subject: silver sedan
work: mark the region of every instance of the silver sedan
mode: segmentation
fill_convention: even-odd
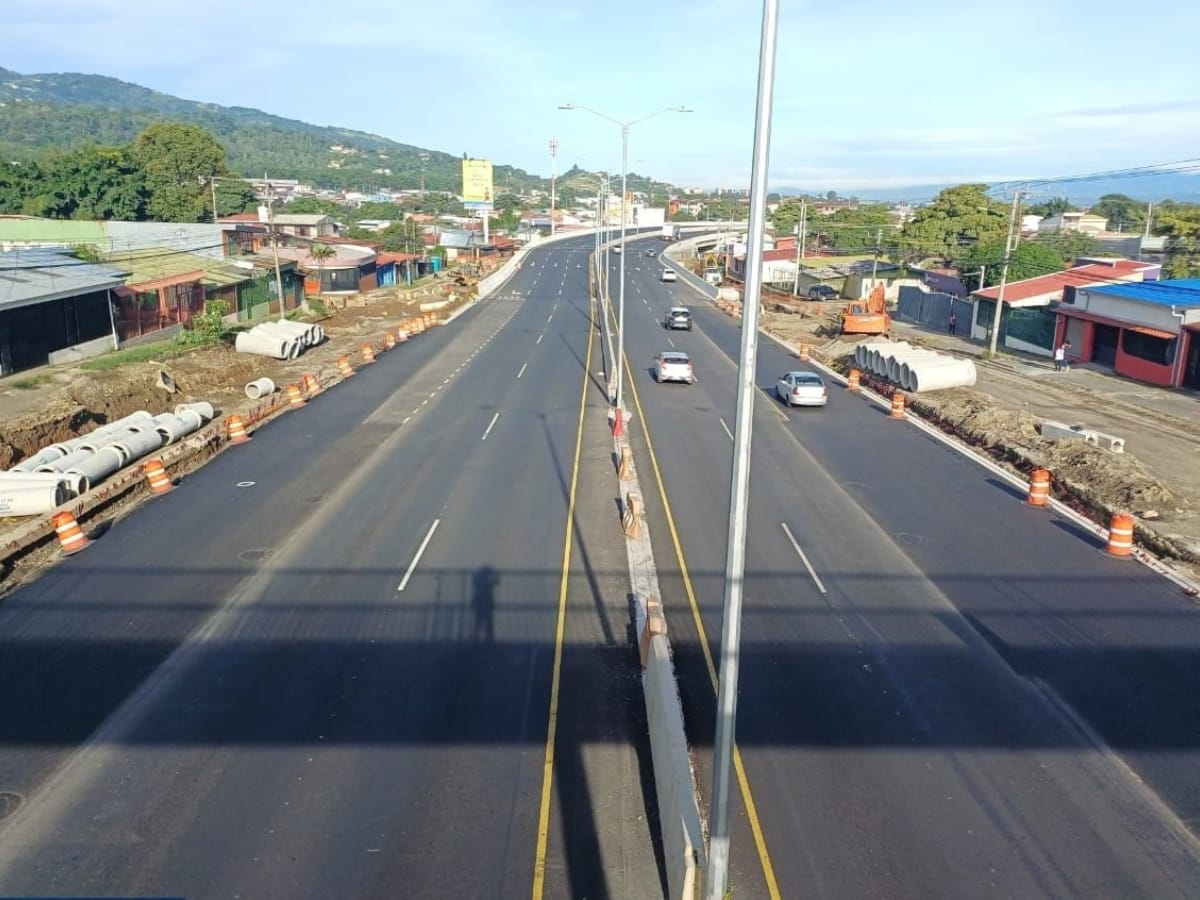
[[[791,406],[801,406],[822,407],[827,404],[828,394],[826,386],[818,374],[807,371],[795,371],[784,374],[776,381],[775,390],[779,399]]]

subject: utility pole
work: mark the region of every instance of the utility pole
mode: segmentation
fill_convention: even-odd
[[[426,195],[425,182],[425,173],[430,157],[430,153],[422,151],[418,155],[421,173],[421,198],[424,199]]]
[[[803,258],[806,226],[806,199],[802,198],[800,218],[798,225],[798,234],[796,264],[796,271],[793,290],[793,296],[798,296],[799,281],[801,269],[801,262]]]
[[[1148,203],[1147,208],[1146,220],[1143,238],[1149,238],[1150,236],[1153,207],[1153,203]]]
[[[874,289],[877,272],[878,263],[881,250],[882,229],[877,229],[877,239],[873,263],[872,274],[872,290]]]
[[[276,286],[280,304],[280,321],[284,320],[286,316],[286,305],[282,287],[282,282],[278,251],[278,241],[273,211],[274,193],[273,185],[267,181],[267,196],[269,227],[271,232]]]
[[[741,621],[747,536],[747,521],[753,415],[755,405],[758,322],[762,283],[762,251],[764,237],[779,0],[764,0],[749,205],[744,304],[734,434],[734,451],[724,583],[724,608],[716,717],[708,869],[705,886],[706,900],[725,900],[729,878],[731,790],[737,704]]]
[[[1010,213],[1010,217],[1000,281],[997,295],[989,344],[989,354],[994,356],[997,351],[998,336],[1001,325],[1003,302],[1013,245],[1014,232],[1021,192],[1015,190]]]
[[[210,184],[213,212],[213,223],[216,224],[219,216],[217,202],[216,179],[215,173],[210,179]]]
[[[552,138],[549,143],[549,149],[551,161],[551,181],[550,232],[552,237],[556,234],[555,222],[556,190],[556,159],[559,143],[557,139]]]

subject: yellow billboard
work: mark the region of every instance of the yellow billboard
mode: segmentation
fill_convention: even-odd
[[[462,163],[462,193],[464,205],[470,208],[491,208],[493,203],[493,165],[489,160],[465,159]]]

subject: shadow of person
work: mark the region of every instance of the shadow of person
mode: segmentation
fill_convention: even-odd
[[[494,642],[494,617],[495,591],[499,581],[499,575],[491,566],[485,566],[476,570],[473,577],[472,604],[474,615],[474,640]]]

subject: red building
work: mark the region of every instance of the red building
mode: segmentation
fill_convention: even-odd
[[[1112,368],[1115,373],[1143,382],[1169,387],[1185,387],[1200,389],[1200,278],[1078,287],[1068,291],[1057,308],[1056,345],[1067,339],[1071,345],[1070,358]]]

